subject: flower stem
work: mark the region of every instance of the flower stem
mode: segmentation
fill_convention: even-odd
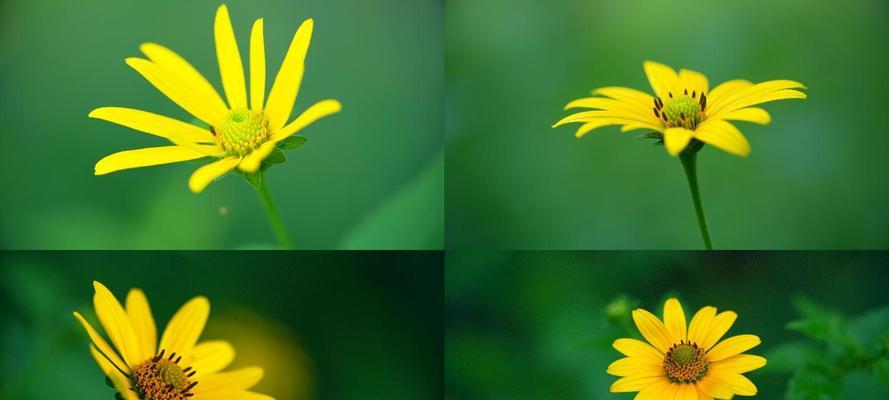
[[[679,157],[688,181],[697,217],[699,228],[704,241],[704,245],[707,250],[712,250],[713,246],[711,241],[707,222],[705,216],[700,196],[696,171],[696,159],[699,148],[690,148],[681,153]]]
[[[288,250],[293,248],[292,242],[278,213],[271,195],[263,172],[259,170],[259,185],[256,190],[259,194],[268,220],[273,230],[278,243],[281,249]]]

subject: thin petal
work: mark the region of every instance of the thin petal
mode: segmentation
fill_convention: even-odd
[[[272,141],[268,141],[244,157],[240,164],[238,166],[240,170],[248,173],[252,173],[258,170],[262,162],[275,148],[276,142]]]
[[[341,110],[341,104],[336,100],[329,99],[317,102],[307,109],[292,122],[273,134],[271,140],[277,142],[282,140],[294,134],[309,125],[322,118],[336,113]]]
[[[707,94],[708,105],[711,107],[717,107],[730,96],[754,85],[753,83],[747,80],[742,80],[732,80],[724,82],[716,87]]]
[[[708,80],[705,75],[693,70],[681,69],[679,72],[679,79],[683,89],[687,89],[690,94],[693,90],[698,94],[707,92],[709,88]]]
[[[645,61],[643,67],[646,75],[652,88],[659,97],[664,100],[671,98],[670,93],[674,94],[678,94],[680,89],[678,76],[674,70],[666,65],[650,61]]]
[[[717,104],[708,106],[706,113],[708,117],[714,117],[724,112],[729,112],[738,109],[747,107],[769,101],[779,100],[785,98],[806,98],[805,94],[792,89],[796,89],[805,88],[805,86],[798,82],[787,80],[774,80],[756,84],[727,96]]]
[[[706,394],[696,385],[696,387],[698,394],[698,399],[701,400],[714,400],[713,397],[710,396]]]
[[[708,327],[705,335],[698,344],[701,347],[706,350],[711,349],[728,331],[736,320],[737,318],[737,314],[731,311],[725,311],[715,316],[711,321]]]
[[[101,283],[93,281],[95,292],[93,300],[96,313],[106,333],[119,352],[126,363],[131,367],[138,365],[145,360],[141,346],[141,342],[136,335],[128,316],[120,303],[112,293]]]
[[[300,86],[304,71],[304,64],[313,31],[313,19],[307,19],[301,25],[296,32],[271,89],[265,109],[265,114],[269,122],[271,131],[275,132],[285,125],[291,114]]]
[[[750,152],[750,147],[749,143],[742,133],[735,127],[731,124],[722,120],[717,119],[715,120],[707,120],[696,128],[695,133],[695,138],[703,142],[711,145],[732,154],[744,157],[748,156]]]
[[[180,308],[174,315],[168,324],[162,336],[159,348],[169,354],[176,353],[187,359],[191,354],[195,344],[203,330],[210,311],[210,306],[208,301],[205,297],[199,296],[189,301]]]
[[[712,363],[711,368],[717,371],[728,371],[736,373],[744,373],[758,369],[766,365],[767,361],[764,357],[746,354],[740,354]]]
[[[154,86],[171,100],[189,113],[211,126],[217,126],[222,118],[214,108],[208,105],[206,101],[190,90],[189,86],[168,72],[152,62],[141,58],[132,57],[125,60],[127,64],[139,73]]]
[[[654,114],[654,106],[650,104],[643,106],[639,106],[634,102],[630,103],[605,97],[588,97],[575,100],[568,103],[564,109],[579,108],[587,108],[603,110],[611,110],[619,112],[627,113],[641,119],[645,120],[650,124],[654,125],[659,123]]]
[[[165,146],[123,151],[111,154],[99,160],[95,166],[95,175],[102,175],[122,170],[143,167],[160,165],[197,159],[208,155],[188,147],[175,146]],[[211,150],[208,145],[208,150]]]
[[[131,384],[128,378],[127,378],[106,359],[92,344],[90,347],[90,352],[102,371],[111,381],[116,391],[122,395],[125,400],[138,400],[138,396],[134,392],[130,390]]]
[[[728,399],[732,397],[733,393],[731,386],[716,374],[710,373],[700,381],[696,383],[697,389],[710,397],[721,399]]]
[[[190,364],[196,372],[196,377],[199,377],[220,371],[228,366],[233,360],[235,356],[235,349],[229,342],[219,340],[203,342],[195,346],[191,355],[191,360]]]
[[[200,396],[200,400],[276,400],[272,397],[267,395],[241,390],[224,390],[203,394]]]
[[[748,108],[739,109],[728,113],[721,114],[720,118],[724,120],[733,120],[751,122],[761,124],[767,124],[771,122],[771,117],[763,108],[750,107]]]
[[[137,289],[131,289],[126,299],[126,312],[130,320],[135,333],[141,342],[141,346],[143,351],[142,356],[144,360],[152,357],[156,354],[157,334],[155,323],[150,308],[147,298],[141,290]]]
[[[666,353],[673,344],[670,333],[667,330],[662,321],[648,311],[641,309],[635,309],[632,313],[633,320],[643,337],[656,348],[663,353]]]
[[[647,386],[661,382],[667,381],[667,378],[663,376],[651,376],[641,377],[629,376],[620,378],[611,385],[610,390],[613,393],[628,392],[637,392],[646,388]]]
[[[688,333],[688,338],[691,342],[696,343],[700,346],[706,339],[709,332],[709,327],[716,314],[716,308],[708,306],[699,310],[693,317],[689,326]]]
[[[698,400],[697,389],[694,385],[690,384],[683,384],[679,386],[678,384],[679,388],[673,398],[675,400]]]
[[[251,109],[255,112],[260,113],[262,112],[265,93],[266,68],[265,57],[263,27],[263,18],[256,20],[251,31],[250,52],[250,99]]]
[[[262,378],[264,374],[263,369],[258,367],[249,367],[236,370],[218,373],[213,373],[202,377],[199,384],[191,391],[197,394],[201,394],[213,392],[221,390],[245,390],[250,388],[257,384]]]
[[[654,97],[647,93],[635,89],[622,87],[604,87],[592,91],[592,94],[596,94],[605,96],[628,103],[634,104],[640,107],[646,107],[653,106]]]
[[[211,163],[198,168],[191,176],[189,180],[189,187],[192,192],[199,193],[203,191],[211,182],[237,167],[241,161],[240,157],[231,156]]]
[[[612,118],[626,120],[630,123],[634,123],[647,124],[655,130],[656,126],[650,122],[652,121],[635,113],[615,110],[595,110],[591,111],[585,111],[573,114],[566,117],[554,124],[553,127],[557,127],[568,123],[577,122],[588,122],[598,118]]]
[[[217,58],[224,90],[230,109],[247,109],[247,97],[243,65],[227,8],[224,4],[218,8],[215,19],[214,30]]]
[[[695,135],[695,132],[692,131],[685,128],[666,128],[663,135],[665,148],[671,156],[676,156],[679,154],[686,148],[690,141]]]
[[[106,341],[102,337],[82,316],[82,315],[75,311],[73,314],[86,331],[91,340],[93,345],[115,366],[119,369],[129,374],[132,370]]]
[[[678,300],[673,298],[667,300],[664,306],[664,324],[672,336],[672,342],[676,343],[687,339],[687,326],[686,319],[683,308]]]
[[[167,139],[178,145],[186,145],[194,143],[216,143],[215,137],[207,130],[188,123],[164,116],[140,110],[118,107],[101,107],[90,112],[89,117],[104,120],[143,132]]]
[[[627,357],[618,360],[610,364],[606,372],[611,375],[618,376],[664,376],[664,371],[662,363],[653,362],[649,359],[645,358],[636,358]]]
[[[761,342],[760,338],[754,335],[740,335],[731,337],[719,343],[707,352],[707,357],[710,362],[716,362],[742,353],[760,344]]]
[[[196,97],[201,99],[221,120],[228,112],[226,105],[213,85],[198,71],[186,60],[171,50],[158,44],[152,43],[146,43],[139,47],[141,51],[154,63],[169,74],[176,77],[194,93]]]
[[[747,396],[753,396],[757,394],[757,388],[750,380],[742,375],[734,373],[719,373],[718,376],[728,384],[736,395]]]
[[[613,344],[614,348],[626,356],[634,358],[644,358],[653,363],[662,363],[663,361],[664,354],[653,347],[650,344],[634,339],[625,338],[616,340]]]
[[[675,385],[666,380],[662,380],[651,384],[646,387],[640,391],[634,399],[635,400],[664,400],[663,393]]]

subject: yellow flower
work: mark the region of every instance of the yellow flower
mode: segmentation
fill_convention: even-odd
[[[708,306],[698,310],[687,327],[684,311],[677,299],[670,299],[665,303],[663,321],[647,311],[639,309],[633,311],[632,316],[637,327],[648,343],[634,339],[617,339],[612,346],[627,357],[610,364],[607,370],[609,374],[621,377],[611,385],[611,392],[638,392],[637,400],[662,399],[689,400],[731,399],[734,395],[752,396],[757,393],[756,386],[741,374],[763,367],[766,363],[766,358],[742,353],[760,344],[760,339],[753,335],[738,335],[719,342],[738,317],[734,312],[726,311],[717,314],[716,308]]]
[[[277,144],[320,118],[340,111],[341,105],[337,100],[323,100],[311,106],[294,120],[288,123],[303,76],[305,58],[312,34],[313,19],[305,20],[295,34],[269,94],[265,100],[266,72],[262,18],[256,20],[252,28],[249,50],[249,68],[250,78],[249,105],[244,69],[227,8],[223,4],[217,11],[214,28],[217,57],[224,91],[228,102],[224,102],[214,87],[187,61],[169,49],[155,43],[146,43],[139,47],[147,58],[127,58],[125,62],[179,106],[208,125],[208,129],[167,117],[134,109],[115,107],[103,107],[92,111],[89,116],[118,124],[167,139],[172,145],[117,152],[102,159],[95,165],[95,175],[102,175],[121,170],[211,157],[216,160],[196,170],[188,181],[192,192],[201,192],[210,182],[236,168],[246,173],[256,172],[264,159],[274,151]]]
[[[655,96],[634,89],[619,87],[607,87],[594,90],[592,94],[600,96],[577,99],[567,104],[565,109],[578,108],[593,109],[573,114],[557,122],[553,127],[569,123],[583,123],[575,134],[578,138],[597,128],[610,125],[622,125],[621,132],[639,129],[651,130],[662,140],[669,154],[676,156],[689,146],[692,139],[708,144],[735,155],[746,156],[750,153],[749,143],[740,131],[728,121],[744,121],[768,125],[771,119],[765,110],[753,106],[767,102],[785,99],[805,99],[807,94],[794,89],[806,88],[801,83],[788,80],[774,80],[755,84],[745,80],[731,80],[723,83],[710,90],[707,78],[699,72],[681,69],[678,74],[668,66],[646,60],[644,69]]]
[[[145,295],[138,289],[129,290],[125,309],[107,288],[99,282],[94,282],[95,294],[93,299],[95,311],[104,330],[114,346],[113,349],[102,336],[77,312],[72,313],[83,326],[91,340],[90,350],[96,361],[122,398],[129,400],[274,400],[272,397],[247,390],[262,380],[263,370],[257,366],[224,372],[220,372],[234,360],[235,352],[231,344],[220,340],[197,342],[208,318],[210,305],[205,297],[195,297],[180,308],[169,322],[158,344],[154,320]]]

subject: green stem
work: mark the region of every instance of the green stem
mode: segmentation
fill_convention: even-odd
[[[259,170],[259,185],[257,189],[263,204],[264,209],[268,220],[273,230],[278,243],[281,249],[288,250],[293,248],[292,242],[278,213],[268,188],[267,182],[263,172]]]
[[[691,193],[699,226],[706,250],[712,250],[713,246],[711,241],[707,222],[705,216],[699,192],[696,170],[696,159],[699,148],[693,148],[690,144],[690,148],[680,154],[680,160],[687,178]]]

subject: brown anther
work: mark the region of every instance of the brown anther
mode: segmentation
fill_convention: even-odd
[[[694,99],[696,96],[696,91],[693,90],[692,93],[692,98]]]

